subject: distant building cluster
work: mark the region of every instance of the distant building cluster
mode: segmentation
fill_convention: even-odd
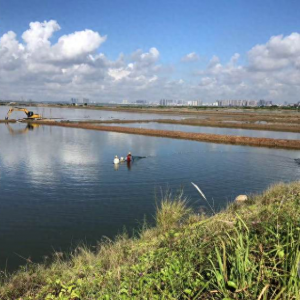
[[[200,100],[185,101],[181,100],[163,99],[162,98],[159,102],[159,105],[162,106],[200,106],[202,105],[202,101]]]
[[[175,101],[171,99],[162,99],[159,101],[159,105],[162,106],[172,106],[176,104],[176,101]]]
[[[202,101],[200,100],[194,100],[192,101],[187,101],[187,105],[190,106],[202,106]]]
[[[272,101],[260,100],[219,100],[214,103],[214,106],[229,107],[250,107],[267,106],[272,106]]]
[[[112,101],[108,103],[113,104],[132,105],[163,106],[176,106],[207,107],[264,107],[268,107],[273,106],[272,100],[263,100],[265,99],[255,100],[245,99],[239,100],[231,99],[217,100],[213,103],[209,102],[204,102],[201,100],[181,100],[167,99],[163,98],[158,101],[156,100],[149,101],[140,99],[138,100],[130,100],[126,99],[119,101]],[[72,103],[77,105],[85,103],[89,103],[89,100],[85,98],[80,99],[72,98]],[[276,106],[300,107],[300,102],[296,103],[289,103],[285,102],[283,106],[279,104]]]
[[[88,98],[71,98],[71,101],[72,105],[76,106],[79,105],[88,105],[89,103],[90,102]]]
[[[289,107],[300,107],[300,101],[299,101],[295,103],[288,103],[286,100],[284,103],[284,106]]]
[[[136,102],[135,103],[140,105],[144,105],[148,104],[148,101],[144,100],[136,100]]]

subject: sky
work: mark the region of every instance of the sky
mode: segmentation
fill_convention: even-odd
[[[108,1],[94,0],[12,0],[8,1],[0,0],[0,99],[31,99],[37,101],[70,101],[71,97],[80,98],[84,97],[96,102],[148,100],[157,101],[163,98],[178,100],[201,100],[209,103],[223,99],[260,99],[271,100],[275,103],[300,101],[300,2],[295,0],[226,0],[159,0],[112,0]]]

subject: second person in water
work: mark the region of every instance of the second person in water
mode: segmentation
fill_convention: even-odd
[[[129,152],[126,158],[126,159],[127,162],[131,162],[132,161],[132,157],[131,152]]]

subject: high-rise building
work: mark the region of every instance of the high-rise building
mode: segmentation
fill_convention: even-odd
[[[200,100],[191,100],[193,101],[188,101],[187,104],[189,106],[201,106],[202,105],[202,101]]]
[[[170,106],[174,105],[174,104],[173,100],[163,99],[162,98],[159,102],[160,105],[163,106]]]
[[[260,104],[258,103],[263,103],[256,100],[217,100],[218,106],[229,107],[252,107],[257,106]],[[263,101],[265,100],[261,100],[259,101]]]
[[[136,100],[136,104],[144,105],[148,103],[146,100]]]

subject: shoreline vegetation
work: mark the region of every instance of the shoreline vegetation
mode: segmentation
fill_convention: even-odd
[[[263,138],[249,137],[226,135],[196,133],[176,131],[135,128],[116,126],[95,125],[95,124],[84,122],[71,122],[61,121],[42,120],[38,121],[31,121],[34,123],[42,125],[55,126],[93,130],[106,131],[130,134],[134,134],[167,138],[180,139],[208,142],[228,144],[232,144],[249,146],[264,147],[274,148],[295,149],[300,149],[300,140],[289,140],[281,139]]]
[[[225,300],[244,299],[257,300],[300,299],[299,265],[300,257],[300,181],[287,184],[277,184],[259,195],[253,195],[241,203],[234,202],[221,212],[209,216],[192,210],[182,195],[175,196],[167,195],[158,206],[155,219],[156,223],[154,227],[144,225],[136,236],[131,238],[124,234],[112,241],[105,241],[99,244],[97,251],[93,252],[86,248],[79,248],[70,255],[55,253],[53,262],[45,264],[29,264],[10,276],[3,277],[0,286],[0,300],[20,299],[24,300],[43,299],[71,300],[118,299],[219,299]]]

